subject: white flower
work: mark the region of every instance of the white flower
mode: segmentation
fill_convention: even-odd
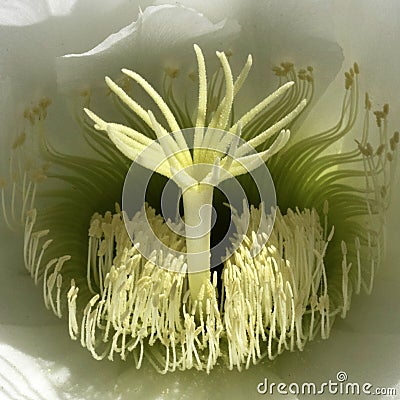
[[[39,300],[34,307],[28,307],[32,299],[23,299],[30,292],[32,297],[36,292],[22,285],[21,268],[17,276],[8,269],[1,272],[7,275],[3,285],[11,313],[5,314],[3,320],[7,325],[2,327],[2,385],[5,396],[12,398],[24,393],[28,398],[41,398],[44,386],[47,392],[45,397],[56,398],[91,398],[97,395],[103,398],[130,397],[130,390],[139,390],[142,396],[173,398],[181,392],[192,393],[194,398],[204,398],[208,392],[217,397],[227,397],[231,393],[240,398],[243,393],[256,392],[256,385],[267,375],[271,381],[273,372],[280,374],[281,378],[275,376],[275,380],[298,381],[316,378],[315,371],[306,368],[313,360],[317,360],[325,367],[319,376],[325,381],[335,375],[340,367],[359,380],[376,378],[376,385],[394,385],[397,375],[370,377],[371,370],[362,374],[356,365],[350,365],[349,358],[339,365],[335,354],[325,355],[338,344],[347,348],[347,354],[351,354],[350,349],[342,341],[340,329],[345,330],[345,324],[339,324],[338,332],[327,342],[308,345],[311,350],[310,354],[285,354],[278,359],[272,371],[266,369],[268,363],[238,377],[217,371],[210,376],[189,372],[176,378],[172,375],[167,375],[166,379],[156,377],[160,386],[152,385],[153,372],[148,370],[118,372],[120,364],[100,366],[87,359],[85,353],[65,340],[64,324],[56,324],[44,314],[39,313]],[[231,41],[235,61],[240,59],[241,52],[253,54],[259,68],[264,64],[269,64],[267,51],[275,55],[277,63],[290,57],[306,65],[310,63],[322,70],[324,65],[309,57],[319,57],[334,65],[322,85],[323,89],[330,82],[341,61],[340,51],[326,32],[331,32],[326,27],[326,13],[329,9],[327,4],[310,4],[299,6],[288,2],[285,6],[269,3],[255,11],[256,5],[235,4],[227,10],[226,4],[221,3],[215,4],[204,3],[204,15],[184,6],[159,6],[155,8],[144,8],[138,24],[133,24],[108,40],[104,53],[90,57],[70,56],[58,59],[57,76],[59,84],[67,91],[84,89],[80,79],[93,85],[100,81],[103,75],[113,75],[121,66],[130,65],[126,46],[138,43],[132,54],[139,59],[137,69],[150,77],[157,68],[155,60],[164,60],[171,74],[178,68],[183,71],[187,61],[182,57],[182,65],[174,65],[175,59],[167,56],[173,54],[186,55],[195,40],[208,48],[225,48],[225,41],[235,35]],[[15,104],[28,97],[33,89],[45,92],[55,84],[52,79],[54,56],[66,53],[78,53],[97,44],[95,39],[89,40],[87,35],[79,42],[69,39],[69,45],[57,46],[53,32],[46,24],[42,30],[34,25],[27,28],[26,23],[45,21],[44,13],[23,15],[19,10],[16,18],[4,13],[6,20],[20,26],[3,28],[4,36],[7,40],[7,46],[2,47],[2,54],[13,45],[19,56],[31,57],[30,63],[17,62],[13,57],[2,57],[1,67],[3,92],[15,102],[5,101],[1,111],[4,118],[3,128],[8,131],[16,129],[14,116],[5,117],[10,109],[15,112]],[[397,346],[399,337],[393,336],[385,337],[365,335],[365,325],[356,319],[357,323],[352,329],[361,333],[353,340],[375,340],[381,345],[384,340],[389,346],[369,348],[366,352],[372,357],[383,349],[387,358],[384,366],[394,371],[397,360],[388,358],[392,354],[386,350]],[[36,56],[40,53],[31,45],[25,47],[24,41],[16,38],[25,30],[30,39],[40,41],[44,31],[52,46],[46,56]],[[378,93],[384,101],[397,82],[389,77],[395,76],[388,62],[377,64],[385,67],[387,76],[380,79],[376,76],[379,72],[371,73],[368,84],[391,82],[384,94]],[[15,266],[19,257],[11,246],[6,241],[16,240],[4,233],[7,265]],[[346,18],[336,18],[340,32],[349,32],[363,44],[369,41],[359,39],[366,31],[352,32],[348,27]],[[103,37],[98,37],[97,42],[110,33],[107,27],[118,23],[109,7]],[[70,7],[48,6],[54,15],[67,15]],[[309,116],[308,127],[316,126],[320,115],[327,115],[320,108],[318,113]],[[276,12],[287,12],[294,27],[290,24],[288,30]],[[262,89],[254,87],[246,94],[259,97],[268,89],[266,84]],[[65,30],[71,31],[76,19],[65,16]],[[269,77],[266,72],[259,69],[254,82],[263,81]],[[69,143],[63,134],[60,139],[63,149],[76,146],[76,142]],[[381,46],[375,49],[385,61],[389,55],[380,41]],[[164,53],[160,58],[144,57],[149,53],[154,54],[157,50]],[[337,3],[333,10],[339,15],[345,4]],[[79,3],[71,8],[72,17],[79,11]],[[102,19],[91,12],[89,20],[96,21]],[[172,25],[160,32],[157,28],[164,27],[167,19]],[[24,317],[31,312],[39,315],[32,316],[32,323]],[[366,61],[366,70],[377,61]],[[239,105],[239,110],[246,110],[246,101]],[[355,55],[344,47],[346,57]],[[91,66],[96,62],[102,65],[104,69]],[[367,16],[372,15],[367,4],[365,10]],[[312,11],[317,13],[310,20],[307,16]],[[386,14],[384,22],[390,22],[390,14]],[[27,118],[37,118],[37,114],[27,114]],[[11,292],[12,288],[18,288],[18,296]],[[271,45],[263,47],[265,40],[270,40]],[[362,9],[355,6],[355,13],[361,13]],[[364,70],[363,58],[357,58]],[[121,4],[121,8],[130,9],[128,4]],[[55,123],[60,124],[61,117],[57,116]],[[40,327],[42,321],[46,321],[45,329]],[[195,388],[191,382],[194,378],[197,383]],[[382,36],[390,44],[390,37]],[[102,373],[102,383],[97,383]],[[42,170],[35,177],[40,179]],[[84,20],[85,14],[83,9],[81,16]],[[197,4],[188,4],[196,9]],[[64,34],[64,40],[68,39],[69,35]],[[153,66],[153,71],[149,67],[149,61]],[[154,51],[148,51],[152,44]],[[6,141],[12,140],[8,134]],[[6,145],[1,150],[6,153]],[[17,386],[11,382],[21,382]],[[26,76],[31,70],[32,76]],[[19,136],[21,142],[25,136]],[[255,28],[249,29],[254,24]]]

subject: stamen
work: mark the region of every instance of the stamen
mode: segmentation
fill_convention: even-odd
[[[8,229],[13,230],[13,228],[8,218],[8,214],[6,208],[5,194],[6,180],[3,178],[2,177],[0,181],[1,195],[2,209],[2,213],[5,223],[8,228]]]
[[[207,289],[209,296],[204,298],[204,287],[195,302],[191,302],[187,289],[185,272],[177,272],[153,267],[155,259],[146,262],[137,251],[136,246],[126,247],[129,240],[123,229],[123,219],[116,213],[109,223],[99,225],[99,216],[93,219],[91,232],[96,232],[101,225],[102,235],[113,237],[117,248],[125,249],[123,254],[117,255],[119,265],[108,264],[108,270],[100,295],[96,293],[86,306],[82,323],[78,324],[76,314],[78,288],[73,280],[68,295],[70,337],[76,340],[79,329],[82,345],[89,349],[96,358],[113,358],[114,353],[120,353],[123,360],[129,351],[139,355],[136,366],[140,366],[143,350],[151,345],[153,362],[164,364],[160,371],[192,368],[205,369],[208,373],[218,360],[220,342],[224,337],[228,342],[230,368],[236,367],[240,370],[243,363],[247,368],[264,356],[263,351],[272,359],[286,348],[293,350],[296,346],[301,348],[310,336],[303,334],[302,317],[307,311],[301,308],[295,308],[295,304],[307,304],[309,296],[315,297],[323,275],[324,267],[322,260],[328,244],[322,237],[323,230],[318,223],[317,214],[307,210],[303,213],[289,211],[288,216],[282,216],[277,210],[277,223],[268,246],[262,249],[260,254],[252,258],[248,250],[258,239],[254,232],[249,232],[240,247],[226,263],[223,273],[223,285],[224,299],[219,312],[216,291],[216,274]],[[100,354],[96,351],[100,336],[107,345],[107,350]],[[251,215],[254,225],[259,217],[259,210],[252,208]],[[280,258],[278,249],[284,247],[286,260]],[[316,323],[310,327],[310,335],[315,332]],[[176,267],[178,271],[185,265],[180,261]],[[241,217],[236,216],[235,223],[241,225]],[[326,331],[331,328],[323,323],[321,329]],[[107,338],[112,328],[113,334],[112,339]],[[198,322],[193,318],[197,313],[200,317]],[[286,341],[286,337],[292,337],[290,345]],[[168,257],[163,262],[170,263],[172,258]],[[287,320],[291,326],[287,332]],[[105,255],[98,257],[99,262]],[[160,216],[154,222],[162,220]]]

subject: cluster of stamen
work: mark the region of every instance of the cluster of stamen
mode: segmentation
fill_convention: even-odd
[[[240,247],[225,264],[222,274],[222,293],[218,297],[216,273],[196,301],[191,300],[184,261],[155,250],[149,261],[143,258],[137,248],[149,238],[143,237],[133,245],[125,230],[121,212],[94,215],[89,230],[89,244],[88,267],[93,271],[95,262],[98,273],[87,275],[93,294],[84,310],[80,325],[77,313],[78,287],[73,280],[68,295],[70,335],[74,340],[80,336],[81,344],[89,349],[96,359],[113,358],[116,352],[124,359],[132,352],[138,368],[145,357],[161,372],[195,368],[209,372],[221,357],[230,369],[248,367],[264,357],[274,358],[285,349],[300,349],[320,331],[323,338],[328,337],[331,325],[326,276],[323,259],[333,231],[325,239],[316,211],[289,211],[284,217],[278,210],[275,227],[267,245],[253,258],[249,251],[263,239],[253,231],[243,235]],[[132,222],[138,231],[149,215],[153,225],[165,225],[161,217],[149,209],[146,216],[139,212]],[[258,223],[260,210],[252,208],[249,215],[252,224]],[[244,217],[238,217],[234,222],[240,226]],[[171,244],[176,243],[176,237],[170,235]],[[203,296],[206,289],[211,294],[207,297]],[[165,268],[157,267],[161,261]]]

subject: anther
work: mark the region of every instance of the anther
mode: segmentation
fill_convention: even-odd
[[[172,79],[174,79],[178,77],[179,73],[179,69],[177,68],[170,67],[166,67],[164,70],[166,75],[167,76]]]
[[[378,156],[382,155],[383,152],[385,148],[385,145],[384,144],[380,144],[376,151],[376,155],[378,155]]]
[[[26,138],[26,134],[27,133],[23,132],[19,135],[18,135],[14,142],[12,146],[12,149],[15,150],[16,148],[21,147],[25,142]]]
[[[385,103],[387,104],[384,104],[383,108],[383,112],[386,117],[389,113],[389,104]]]
[[[365,109],[367,110],[371,110],[372,104],[369,98],[369,96],[367,92],[365,94]]]

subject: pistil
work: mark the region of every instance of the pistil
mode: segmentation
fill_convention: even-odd
[[[227,56],[222,52],[216,52],[224,75],[225,95],[211,112],[206,108],[209,102],[205,61],[201,50],[196,44],[194,48],[198,64],[199,84],[199,92],[193,149],[189,149],[187,141],[172,111],[166,102],[144,78],[135,72],[122,68],[123,73],[141,86],[154,102],[167,122],[170,133],[155,117],[152,111],[146,111],[119,86],[107,77],[106,82],[109,87],[127,107],[149,127],[154,131],[157,141],[129,127],[104,121],[90,110],[85,109],[88,116],[94,121],[96,129],[105,131],[118,149],[129,159],[174,181],[183,192],[184,215],[186,223],[186,244],[189,285],[193,301],[198,298],[202,289],[210,279],[210,247],[211,213],[214,186],[226,179],[252,172],[263,164],[286,145],[290,137],[290,131],[284,128],[296,118],[306,106],[307,100],[303,98],[295,108],[273,125],[261,131],[248,143],[239,142],[242,130],[269,107],[287,93],[294,85],[293,81],[287,82],[252,108],[234,123],[230,122],[234,100],[248,76],[253,58],[249,56],[239,76],[234,80]],[[258,147],[262,147],[262,151],[256,152]],[[271,141],[267,147],[266,141]],[[222,134],[215,134],[216,130]]]

